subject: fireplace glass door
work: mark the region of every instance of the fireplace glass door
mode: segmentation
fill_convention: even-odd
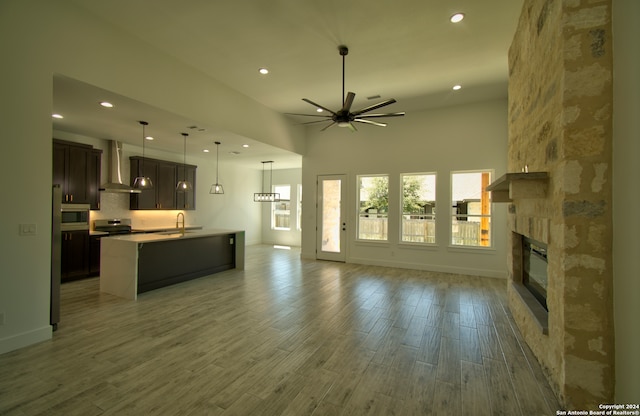
[[[523,283],[542,305],[547,311],[547,284],[548,280],[547,271],[547,250],[546,245],[525,237],[522,238],[523,259]]]

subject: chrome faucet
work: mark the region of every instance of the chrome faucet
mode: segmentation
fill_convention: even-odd
[[[185,219],[184,214],[183,212],[179,212],[177,215],[176,222],[176,228],[179,228],[180,218],[181,215],[182,217],[182,226],[180,230],[180,232],[183,236],[185,233]]]

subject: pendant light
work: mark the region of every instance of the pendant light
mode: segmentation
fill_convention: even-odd
[[[254,193],[254,202],[278,202],[280,199],[280,194],[278,193],[269,192],[265,192],[264,187],[264,182],[265,164],[270,164],[270,182],[269,191],[271,191],[272,187],[272,169],[273,161],[262,161],[263,166],[262,173],[262,192],[258,193]]]
[[[141,164],[138,171],[139,176],[134,179],[133,188],[143,190],[145,190],[153,188],[153,184],[150,177],[146,176],[144,171],[145,151],[145,140],[146,142],[145,127],[149,124],[145,121],[138,121],[142,126],[142,157]]]
[[[218,180],[219,166],[219,145],[222,143],[218,141],[215,142],[216,146],[216,180],[215,184],[212,185],[210,189],[210,194],[224,194],[224,190],[222,185],[220,184]]]
[[[187,174],[186,163],[186,139],[188,135],[187,133],[180,133],[183,137],[184,146],[183,153],[183,180],[178,181],[176,187],[176,192],[187,192],[192,190],[192,185],[186,178]]]

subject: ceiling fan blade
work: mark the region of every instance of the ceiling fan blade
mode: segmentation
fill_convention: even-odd
[[[311,114],[293,113],[283,113],[286,115],[306,116],[314,117],[318,117],[331,118],[331,116],[319,114]]]
[[[390,117],[395,117],[404,116],[406,112],[398,112],[394,113],[374,114],[369,114],[359,115],[356,117],[361,119],[364,118],[369,118]]]
[[[375,109],[380,108],[394,103],[397,101],[394,99],[390,99],[384,101],[377,104],[372,105],[368,107],[366,107],[358,111],[351,113],[355,116],[371,111]]]
[[[334,115],[336,114],[335,112],[310,100],[305,98],[302,99],[302,100],[318,108],[320,108]]]
[[[383,123],[372,121],[369,120],[356,118],[356,119],[352,120],[355,122],[359,122],[374,125],[382,127],[386,127],[388,125],[385,123]]]
[[[354,124],[350,122],[348,125],[348,128],[353,132],[357,131],[357,130]]]
[[[298,124],[312,124],[324,122],[329,121],[333,121],[329,118],[328,118],[324,120],[318,120],[306,122],[300,123]]]
[[[355,93],[351,92],[348,92],[347,96],[344,102],[342,110],[343,111],[348,113],[349,112],[355,97]]]
[[[332,122],[332,123],[328,125],[319,131],[323,131],[327,130],[327,129],[335,124],[336,124],[336,122]]]

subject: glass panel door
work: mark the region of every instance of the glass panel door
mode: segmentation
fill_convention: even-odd
[[[347,225],[345,211],[346,179],[346,175],[323,175],[318,177],[318,198],[317,253],[316,258],[326,260],[345,261],[346,257],[346,253],[344,245]]]

